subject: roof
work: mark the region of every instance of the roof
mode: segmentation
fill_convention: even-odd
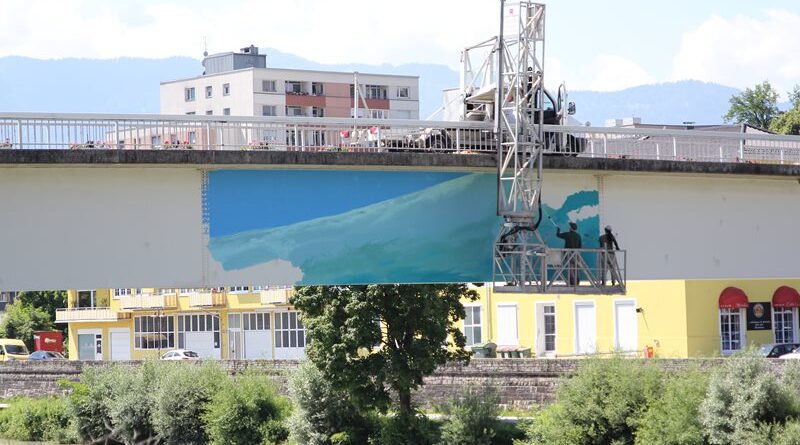
[[[162,85],[173,83],[183,82],[191,80],[205,79],[217,76],[252,71],[257,71],[266,72],[270,71],[291,72],[310,73],[333,74],[346,74],[351,75],[355,73],[352,71],[340,71],[316,70],[282,68],[266,67],[268,68],[248,68],[217,73],[164,81],[159,82]],[[414,79],[418,80],[420,76],[416,75],[405,75],[389,74],[373,73],[357,72],[361,76],[374,76],[398,78]]]

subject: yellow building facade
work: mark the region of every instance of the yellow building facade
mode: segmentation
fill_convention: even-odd
[[[469,343],[492,342],[499,346],[530,348],[535,357],[568,357],[617,351],[645,355],[649,349],[655,357],[679,358],[720,356],[768,343],[798,343],[798,315],[800,279],[780,280],[680,280],[634,281],[628,283],[626,295],[579,295],[557,294],[548,295],[493,292],[489,285],[478,288],[480,299],[473,303],[466,303],[467,318],[462,325]]]
[[[68,307],[57,311],[57,323],[68,323],[70,359],[79,360],[139,360],[158,357],[172,349],[188,349],[197,352],[201,357],[216,359],[298,359],[304,356],[306,339],[305,330],[299,315],[288,303],[292,289],[244,286],[212,289],[105,289],[68,291]]]

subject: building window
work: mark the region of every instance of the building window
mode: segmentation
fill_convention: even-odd
[[[720,309],[720,321],[721,343],[721,349],[723,354],[730,354],[742,350],[744,345],[744,341],[743,337],[744,331],[742,326],[744,318],[743,313],[744,309]]]
[[[398,87],[397,90],[397,97],[400,98],[409,98],[409,88],[407,87]]]
[[[287,106],[286,109],[286,115],[289,116],[304,116],[304,113],[302,107]]]
[[[262,83],[262,91],[265,92],[276,92],[276,81],[272,80],[263,80]]]
[[[230,85],[229,83],[225,83],[222,87],[223,92],[223,96],[227,96],[230,95]]]
[[[117,298],[124,296],[129,296],[133,293],[131,289],[114,289],[114,297]]]
[[[237,292],[241,293],[243,292],[247,292],[251,289],[250,288],[249,286],[232,286],[228,288],[229,292]]]
[[[324,117],[324,109],[320,107],[312,107],[312,117]]]
[[[189,115],[193,115],[197,114],[193,111],[191,112],[187,112],[184,114]]]
[[[172,288],[163,288],[157,290],[158,295],[168,295],[175,294],[176,289]]]
[[[77,306],[75,306],[79,308],[86,307],[95,307],[95,290],[78,290],[77,293]]]
[[[387,86],[370,85],[366,85],[365,90],[365,97],[368,99],[387,99]]]
[[[291,81],[287,81],[285,90],[287,94],[301,94],[302,92],[302,83],[300,82]]]
[[[555,352],[556,328],[555,309],[555,305],[543,305],[544,331],[544,352]]]
[[[262,105],[262,115],[265,116],[276,116],[276,106],[274,105]]]
[[[175,347],[174,336],[174,318],[171,316],[139,316],[134,318],[134,343],[135,349],[166,349]]]
[[[464,320],[464,332],[466,339],[466,345],[469,346],[477,343],[481,343],[482,339],[481,312],[481,306],[465,306],[466,316]]]
[[[231,114],[230,108],[223,108],[223,115],[225,115],[227,116]]]
[[[796,338],[795,334],[796,330],[796,308],[774,308],[773,314],[774,320],[773,324],[774,330],[775,342],[783,344],[786,343],[796,343]]]
[[[213,115],[213,110],[206,110],[205,115]]]
[[[242,316],[243,330],[247,331],[264,330],[270,330],[270,313],[255,312],[253,313],[243,313]]]
[[[324,95],[324,88],[322,83],[318,82],[313,82],[312,85],[312,95],[318,96],[323,95]]]
[[[190,101],[194,101],[195,99],[195,88],[193,87],[191,88],[185,88],[185,101],[189,102]]]
[[[291,312],[279,312],[275,313],[275,348],[305,348],[305,329],[299,317],[299,312],[293,311]]]
[[[377,119],[388,119],[389,111],[390,110],[372,109],[370,111],[369,109],[370,114],[370,118]]]
[[[194,314],[190,315],[178,315],[178,348],[186,348],[186,332],[213,332],[213,342],[215,350],[220,347],[220,316],[209,314]]]
[[[212,96],[212,86],[206,86],[205,89],[205,97],[207,98],[211,98]]]

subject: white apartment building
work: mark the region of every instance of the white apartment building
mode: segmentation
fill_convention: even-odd
[[[385,119],[419,119],[419,76],[409,76],[270,68],[266,67],[266,55],[258,53],[258,49],[251,45],[238,53],[231,52],[205,56],[203,63],[205,70],[203,75],[191,78],[162,82],[160,86],[160,110],[162,114],[260,116],[354,117],[356,108],[354,104],[355,82],[359,85],[358,117]]]

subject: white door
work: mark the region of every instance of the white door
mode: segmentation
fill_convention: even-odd
[[[615,325],[615,349],[622,351],[636,351],[638,341],[637,334],[637,322],[635,305],[635,301],[616,301],[614,305]]]
[[[113,329],[109,331],[110,341],[110,357],[112,361],[124,361],[131,360],[131,354],[130,329]]]
[[[244,330],[245,352],[245,359],[272,359],[272,350],[271,331],[267,330]]]
[[[195,352],[201,357],[203,358],[220,359],[220,349],[214,347],[214,332],[185,332],[185,348]]]
[[[584,303],[575,303],[575,353],[579,354],[596,353],[596,315],[594,303],[590,302]]]
[[[537,303],[536,308],[536,357],[551,356],[555,354],[555,340],[556,336],[555,319],[555,305],[551,303]]]
[[[514,346],[519,345],[517,323],[517,307],[514,305],[497,305],[497,317],[498,335],[497,342],[498,346]]]

